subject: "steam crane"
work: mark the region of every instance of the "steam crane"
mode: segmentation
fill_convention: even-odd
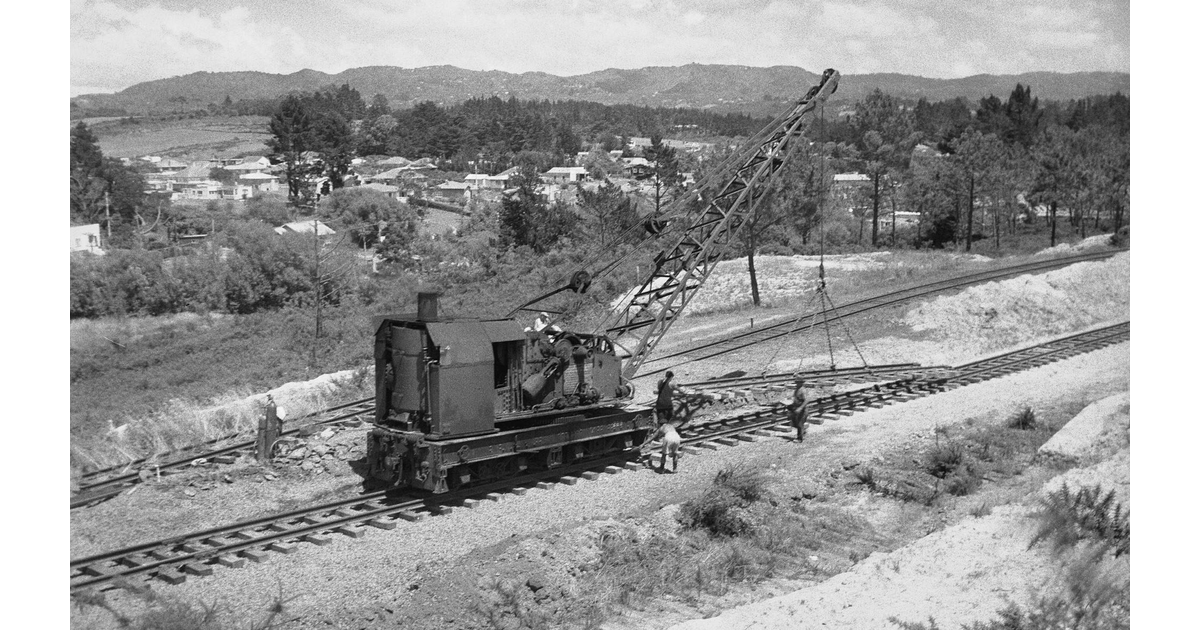
[[[646,227],[653,241],[672,241],[654,257],[654,267],[628,300],[622,301],[591,334],[557,330],[553,335],[521,328],[512,318],[487,320],[440,317],[435,294],[420,294],[417,312],[379,317],[375,336],[376,382],[375,426],[368,435],[367,460],[370,478],[381,484],[419,488],[439,493],[470,483],[512,475],[531,468],[549,468],[625,450],[642,441],[654,426],[651,411],[630,405],[634,391],[628,383],[725,254],[726,249],[762,200],[770,180],[787,162],[816,108],[836,90],[839,74],[831,68],[802,99],[749,142],[699,186],[703,208],[695,211],[692,199],[678,200],[661,214],[647,218]],[[522,305],[518,311],[562,291],[584,294],[594,279],[612,272],[622,260],[618,258],[596,268],[595,276],[584,268],[572,274],[567,284]],[[706,200],[703,192],[718,191]]]

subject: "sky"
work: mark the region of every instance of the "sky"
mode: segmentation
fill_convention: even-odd
[[[306,68],[331,73],[369,65],[412,67],[451,65],[473,70],[538,71],[567,77],[603,69],[682,65],[692,63],[758,66],[792,65],[816,72],[831,66],[845,74],[893,72],[938,78],[956,78],[979,74],[1015,74],[1032,71],[1130,71],[1130,1],[1026,0],[662,0],[341,0],[337,1],[269,0],[72,0],[70,7],[70,95],[118,91],[140,82],[203,71],[252,70],[287,74]]]

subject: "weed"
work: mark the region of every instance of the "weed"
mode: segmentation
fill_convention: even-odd
[[[1039,525],[1029,545],[1029,549],[1043,541],[1048,541],[1056,554],[1071,548],[1078,542],[1085,539],[1094,541],[1117,557],[1130,553],[1130,530],[1129,513],[1116,499],[1115,489],[1103,494],[1100,485],[1080,488],[1074,492],[1064,483],[1060,488],[1042,497],[1037,515]]]
[[[993,508],[988,502],[982,502],[971,510],[971,515],[976,518],[981,518],[990,514],[991,514]]]
[[[268,630],[291,620],[280,620],[290,599],[283,596],[282,585],[267,608],[264,616],[253,620],[228,619],[229,614],[217,603],[206,603],[163,594],[144,584],[138,584],[128,580],[120,580],[117,585],[141,603],[142,607],[140,614],[128,614],[114,607],[103,592],[84,592],[71,594],[72,605],[81,609],[92,607],[101,609],[111,614],[118,628],[134,630],[219,630],[230,627],[244,627],[250,630]]]
[[[854,473],[857,483],[874,492],[879,490],[880,486],[876,473],[872,467],[866,466],[862,466],[855,469]]]
[[[737,536],[749,533],[753,527],[746,509],[765,494],[765,479],[760,471],[744,466],[734,465],[725,468],[718,472],[711,485],[699,498],[688,501],[681,506],[679,519],[686,529],[702,529],[715,536]]]
[[[960,442],[949,442],[943,445],[938,445],[925,455],[925,470],[931,475],[943,479],[954,473],[965,461],[967,456],[965,449]]]
[[[1037,426],[1035,411],[1030,407],[1027,406],[1018,412],[1008,421],[1007,426],[1011,428],[1023,430],[1031,430]]]

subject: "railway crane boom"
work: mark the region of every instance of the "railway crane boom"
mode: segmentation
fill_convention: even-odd
[[[744,222],[754,211],[767,189],[767,184],[774,174],[784,167],[802,132],[808,125],[814,110],[836,90],[839,78],[837,70],[829,69],[824,72],[820,80],[775,126],[694,219],[673,245],[656,255],[654,269],[627,302],[617,311],[614,324],[605,328],[606,335],[629,352],[621,373],[626,380],[632,378],[723,257]]]

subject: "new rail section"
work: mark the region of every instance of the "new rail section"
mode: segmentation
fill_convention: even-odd
[[[622,470],[641,468],[641,464],[629,460],[637,451],[599,460],[570,465],[438,495],[420,496],[404,492],[380,491],[284,513],[258,518],[71,561],[71,590],[111,588],[126,578],[156,578],[176,584],[191,576],[211,575],[214,565],[239,568],[248,561],[261,562],[272,552],[291,553],[298,550],[299,541],[319,545],[329,544],[332,533],[358,538],[370,528],[389,530],[406,521],[415,521],[460,507],[475,507],[483,500],[499,500],[501,491],[521,495],[531,487],[550,488],[553,482],[572,484]],[[939,376],[922,377],[915,374],[810,401],[811,422],[815,424],[995,378],[1047,364],[1129,340],[1129,322],[1071,335],[950,368]],[[731,417],[684,427],[681,432],[686,449],[712,448],[789,433],[782,404]]]

